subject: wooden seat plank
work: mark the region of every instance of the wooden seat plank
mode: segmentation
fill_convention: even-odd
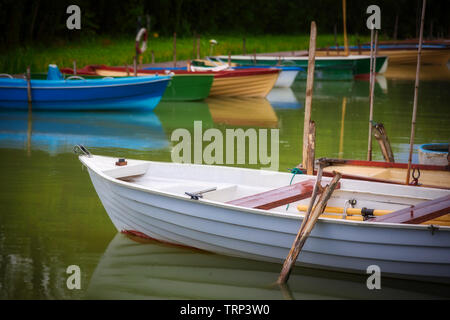
[[[450,194],[433,200],[427,201],[422,202],[416,205],[411,207],[398,210],[386,215],[370,219],[371,222],[384,222],[393,223],[416,224],[422,223],[439,217],[450,213]]]
[[[263,209],[267,210],[284,205],[310,197],[311,197],[316,179],[310,179],[301,182],[260,193],[253,195],[237,199],[227,202],[229,204],[251,208]],[[339,188],[338,184],[337,188]]]

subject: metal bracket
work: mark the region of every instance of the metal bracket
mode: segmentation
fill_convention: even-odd
[[[217,190],[217,187],[213,187],[215,188],[211,188],[200,191],[194,192],[185,192],[186,195],[190,196],[192,200],[199,200],[199,198],[203,198],[203,194],[209,192]]]
[[[78,155],[85,155],[90,158],[92,155],[87,148],[80,144],[76,145],[73,148],[74,153]]]
[[[438,231],[439,230],[439,226],[436,226],[432,224],[428,227],[430,230],[432,235],[434,235],[435,231]]]

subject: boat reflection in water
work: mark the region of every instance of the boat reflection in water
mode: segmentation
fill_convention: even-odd
[[[46,151],[53,155],[59,153],[70,152],[75,144],[82,144],[92,148],[120,148],[137,150],[160,149],[168,147],[169,143],[165,135],[161,124],[157,116],[151,111],[143,112],[33,112],[9,111],[0,113],[0,146],[4,148],[20,148],[25,147],[29,150],[33,149]]]
[[[450,71],[448,65],[421,65],[419,77],[420,77],[420,81],[450,81]],[[396,65],[394,66],[390,66],[385,74],[385,78],[396,80],[415,80],[416,74],[416,65]]]
[[[299,102],[291,88],[273,88],[266,98],[269,101],[273,108],[278,109],[299,109],[303,107],[302,103]]]
[[[296,267],[292,272],[287,287],[281,288],[275,284],[281,269],[280,264],[262,262],[218,255],[194,249],[161,243],[153,240],[147,240],[118,233],[110,243],[92,275],[85,298],[92,299],[217,299],[249,300],[310,299],[433,299],[450,297],[448,286],[437,284],[386,278],[382,277],[380,290],[369,290],[366,285],[367,277],[339,272],[333,272]]]
[[[213,122],[217,124],[222,124],[234,126],[276,128],[278,127],[278,118],[269,101],[265,98],[254,98],[232,97],[210,97],[205,100],[208,105],[212,118]]]
[[[201,121],[204,127],[213,127],[213,121],[209,110],[208,105],[205,101],[175,101],[171,102],[161,101],[155,111],[155,112],[162,124],[164,131],[169,140],[173,131],[179,128],[184,128],[190,131],[193,131],[194,125],[194,121]]]

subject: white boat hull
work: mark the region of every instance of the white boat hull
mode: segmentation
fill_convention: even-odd
[[[287,256],[302,221],[302,216],[281,211],[270,211],[243,208],[207,199],[192,200],[183,193],[196,187],[201,190],[203,184],[187,186],[174,192],[154,191],[116,179],[99,170],[92,158],[80,157],[81,161],[87,166],[94,186],[108,214],[118,231],[137,231],[149,237],[163,241],[193,247],[226,255],[282,263]],[[376,265],[380,267],[382,274],[403,277],[426,278],[427,280],[450,281],[450,227],[442,227],[438,230],[431,230],[426,225],[398,225],[383,223],[374,223],[320,218],[297,259],[297,264],[313,267],[364,273],[369,265]],[[252,171],[257,173],[255,178],[265,178],[258,170],[241,169],[222,167],[167,164],[167,171],[179,170],[181,176],[186,169],[194,167],[206,168],[205,176],[212,181],[224,181],[231,171],[243,170],[241,176],[248,176]],[[445,190],[421,188],[420,193],[435,197],[450,194]],[[281,177],[289,182],[290,174],[275,173],[267,175],[266,180],[274,181]],[[341,190],[349,187],[349,191],[361,182],[341,180]],[[406,194],[410,187],[378,184],[381,188],[388,186]],[[164,175],[164,165],[156,171]],[[300,178],[311,178],[306,175]]]

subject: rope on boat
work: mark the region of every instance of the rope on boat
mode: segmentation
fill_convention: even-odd
[[[296,174],[304,174],[304,172],[298,168],[296,167],[292,169],[287,169],[293,174],[291,178],[289,186],[290,185],[291,185]],[[289,204],[287,204],[286,208],[286,212],[289,208]]]

